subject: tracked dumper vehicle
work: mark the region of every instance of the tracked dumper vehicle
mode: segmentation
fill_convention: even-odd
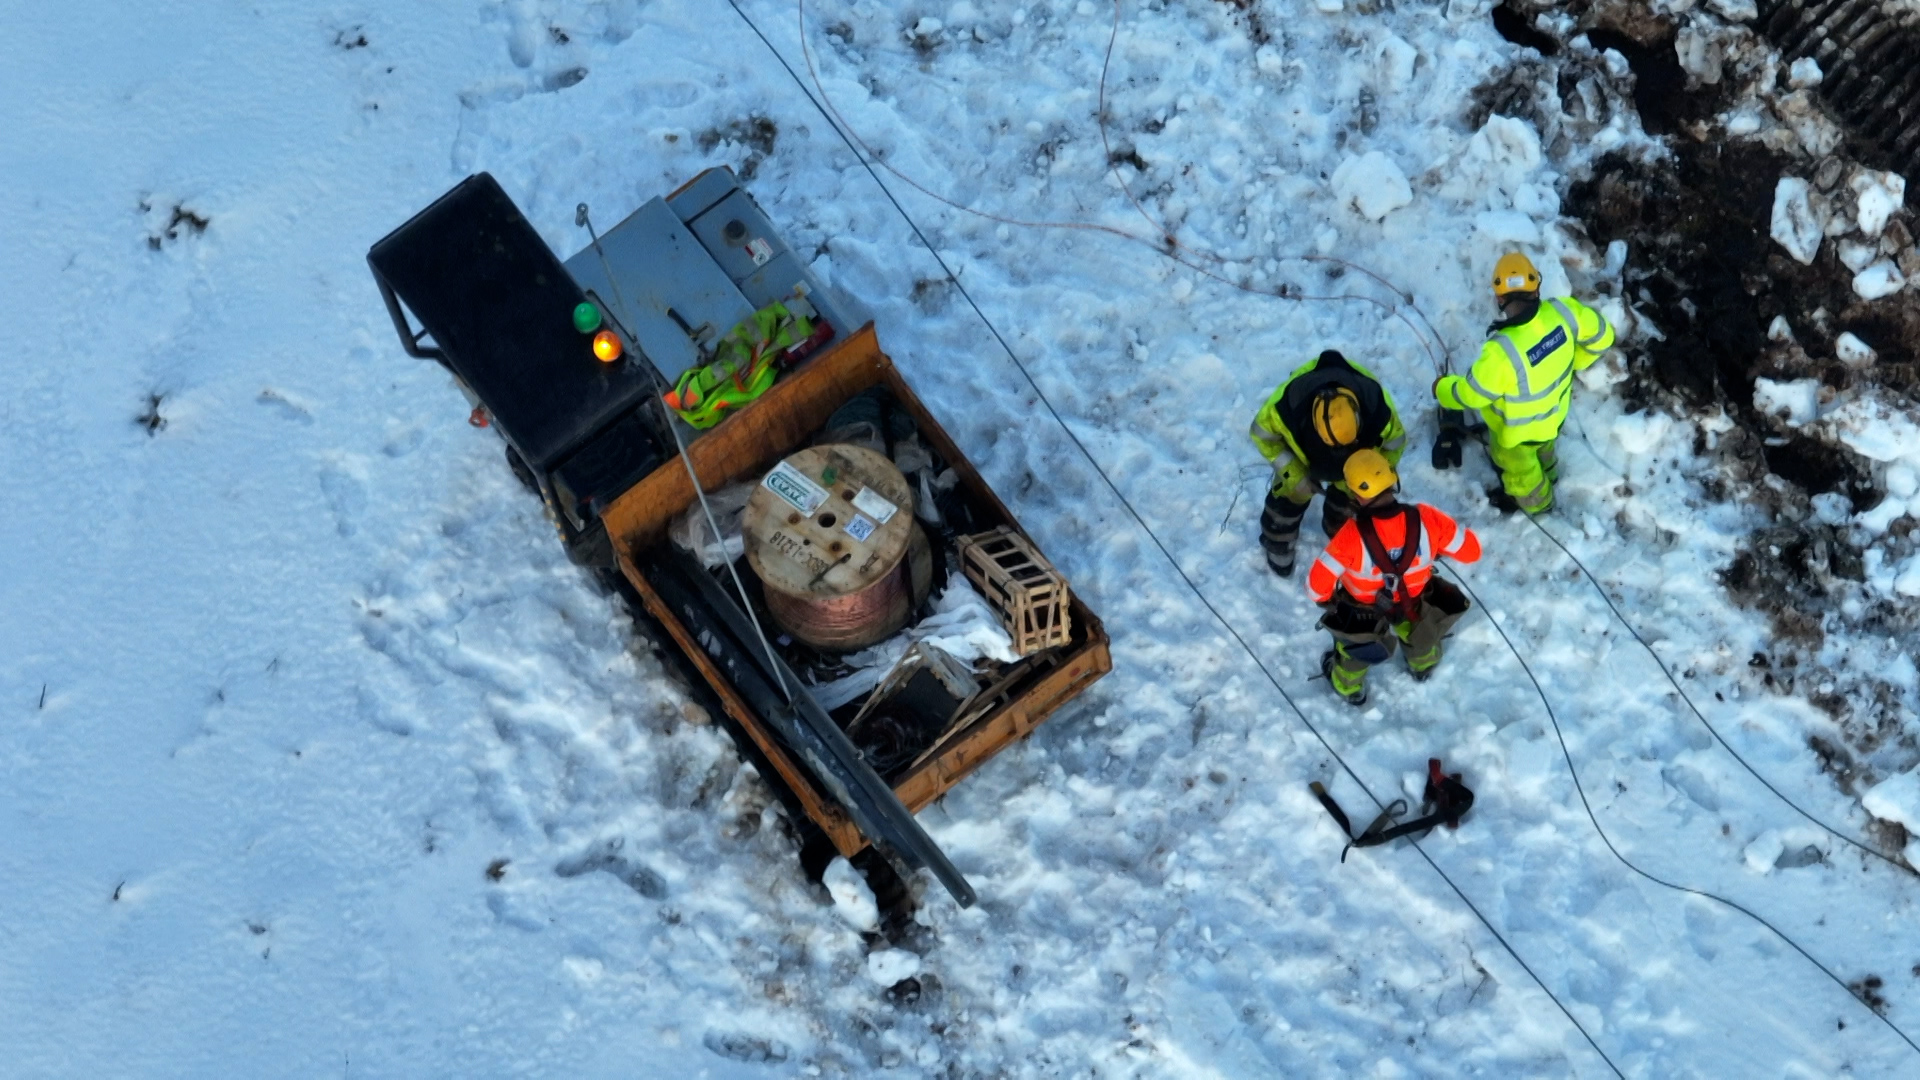
[[[563,263],[489,174],[472,175],[370,249],[369,264],[405,351],[443,364],[473,404],[470,421],[502,436],[510,468],[543,502],[569,554],[642,607],[635,621],[717,707],[737,745],[779,795],[810,846],[852,858],[872,845],[899,871],[927,867],[964,906],[975,893],[911,816],[1111,670],[1108,639],[1098,618],[1067,586],[886,356],[864,311],[804,266],[728,169],[709,170],[598,235],[583,204],[576,215],[592,241]]]

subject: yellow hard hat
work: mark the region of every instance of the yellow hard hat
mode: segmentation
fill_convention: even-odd
[[[1383,454],[1373,449],[1361,449],[1349,456],[1344,467],[1344,479],[1351,492],[1357,497],[1371,499],[1383,494],[1396,485],[1398,479],[1391,465]]]
[[[1354,392],[1344,387],[1335,387],[1321,391],[1312,402],[1312,420],[1316,434],[1325,445],[1339,447],[1350,445],[1356,440],[1358,433],[1358,399]]]
[[[1493,290],[1496,298],[1503,298],[1512,292],[1538,292],[1543,281],[1533,263],[1523,254],[1518,252],[1510,252],[1501,256],[1496,265],[1493,277]]]

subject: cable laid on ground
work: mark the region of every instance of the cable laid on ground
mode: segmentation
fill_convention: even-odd
[[[1622,854],[1601,825],[1593,809],[1548,695],[1516,646],[1482,599],[1456,566],[1448,566],[1448,573],[1482,609],[1488,622],[1505,643],[1536,691],[1551,722],[1584,810],[1595,831],[1614,858],[1636,874],[1667,889],[1717,902],[1754,920],[1792,948],[1847,993],[1848,997],[1866,1008],[1914,1051],[1920,1054],[1920,1046],[1886,1016],[1862,1002],[1845,981],[1792,938],[1762,916],[1733,901],[1707,891],[1668,881],[1641,868]]]
[[[1743,768],[1782,802],[1806,819],[1832,836],[1889,865],[1904,870],[1908,869],[1891,857],[1827,823],[1802,807],[1782,792],[1739,754],[1708,719],[1681,686],[1672,672],[1614,603],[1598,579],[1570,549],[1535,517],[1528,515],[1528,521],[1532,524],[1569,558],[1594,587],[1615,617],[1656,663],[1676,692],[1711,735]]]
[[[1381,809],[1388,805],[1380,799],[1313,724],[1242,635],[1201,590],[1057,410],[1037,381],[895,196],[833,113],[820,103],[783,56],[735,0],[727,2],[783,66],[808,99],[833,128],[936,262],[1035,392],[1037,398],[1191,592],[1248,656],[1304,725],[1354,783]],[[1577,1018],[1476,905],[1418,842],[1409,841],[1413,848],[1551,1001],[1616,1076],[1626,1075]]]

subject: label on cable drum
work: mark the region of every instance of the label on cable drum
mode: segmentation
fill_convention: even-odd
[[[855,513],[844,527],[844,531],[857,542],[863,542],[867,540],[878,526],[874,521],[862,514]]]
[[[879,524],[886,524],[899,509],[896,505],[872,489],[863,486],[859,493],[852,501],[854,507],[872,518]]]
[[[769,472],[763,481],[764,486],[794,507],[803,515],[811,515],[829,496],[828,492],[790,463],[783,461]]]

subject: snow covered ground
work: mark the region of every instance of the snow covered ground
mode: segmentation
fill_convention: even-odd
[[[1378,795],[1417,797],[1428,755],[1464,772],[1481,797],[1467,825],[1422,844],[1457,894],[1407,845],[1350,856],[1305,785],[1322,778],[1349,808],[1371,805],[1121,508],[844,144],[733,9],[714,0],[542,0],[257,8],[164,1],[78,16],[46,5],[11,13],[0,99],[0,278],[12,361],[0,368],[0,644],[0,1046],[9,1076],[930,1076],[1611,1075],[1672,1076],[1912,1076],[1920,1053],[1803,954],[1737,910],[1657,886],[1617,862],[1587,816],[1543,703],[1493,623],[1512,637],[1548,695],[1595,816],[1618,851],[1657,877],[1736,900],[1920,1038],[1919,882],[1810,825],[1718,745],[1566,558],[1532,527],[1486,508],[1487,464],[1437,475],[1410,452],[1406,488],[1478,528],[1488,556],[1459,575],[1482,599],[1433,682],[1376,671],[1373,705],[1355,712],[1308,679],[1323,642],[1302,586],[1267,575],[1254,538],[1262,481],[1242,431],[1266,391],[1308,355],[1336,346],[1384,375],[1424,448],[1431,360],[1408,324],[1370,303],[1284,300],[1220,283],[1394,299],[1361,274],[1288,256],[1337,255],[1406,288],[1459,358],[1491,315],[1481,284],[1504,244],[1535,251],[1553,293],[1618,273],[1558,221],[1560,185],[1583,157],[1643,139],[1629,115],[1558,141],[1501,116],[1470,124],[1471,96],[1518,52],[1493,31],[1486,3],[1122,2],[1106,97],[1117,184],[1094,115],[1115,8],[1092,0],[810,1],[805,40],[832,103],[885,162],[973,215],[884,177],[1098,460],[1321,733]],[[572,208],[585,200],[603,221],[720,163],[735,166],[796,248],[872,308],[894,359],[1114,633],[1114,674],[921,816],[983,896],[965,912],[932,887],[906,931],[863,936],[858,885],[838,876],[839,905],[803,877],[767,790],[664,677],[617,605],[574,569],[441,370],[401,354],[363,263],[367,246],[471,171],[490,170],[563,256],[582,245]],[[1765,621],[1728,605],[1713,575],[1759,518],[1700,495],[1712,425],[1622,412],[1600,375],[1578,389],[1552,531],[1590,566],[1729,743],[1798,805],[1857,837],[1869,820],[1806,749],[1825,714],[1760,686]],[[741,3],[803,75],[799,12],[790,0]],[[1897,784],[1879,793],[1882,816],[1920,810]],[[1143,238],[1017,224],[1102,224]],[[1154,253],[1168,229],[1191,266]],[[1911,429],[1863,420],[1866,442]]]

